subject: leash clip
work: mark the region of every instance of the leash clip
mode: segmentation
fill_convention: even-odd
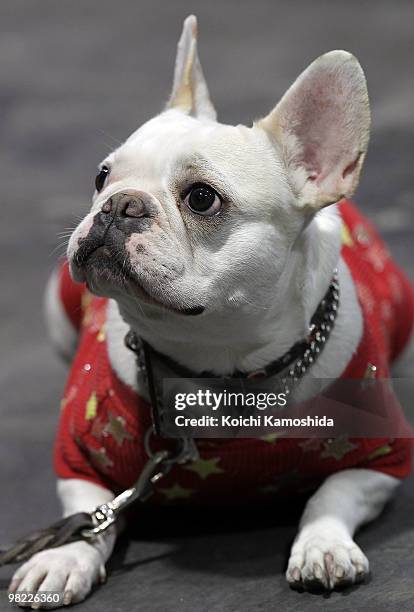
[[[153,491],[153,485],[171,469],[172,464],[169,458],[169,452],[164,449],[151,455],[143,469],[135,485],[120,494],[111,501],[97,507],[90,515],[96,526],[90,529],[82,529],[81,534],[82,538],[87,539],[94,539],[114,524],[122,512],[130,505],[136,501],[146,501]]]

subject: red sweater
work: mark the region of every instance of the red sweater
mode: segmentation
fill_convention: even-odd
[[[147,459],[142,439],[151,422],[149,405],[131,389],[119,380],[110,365],[105,338],[106,299],[94,297],[81,285],[73,284],[65,262],[61,269],[61,298],[68,316],[75,326],[80,328],[79,347],[65,388],[59,429],[55,446],[55,469],[59,478],[82,478],[101,485],[117,493],[134,484]],[[412,439],[349,439],[345,437],[333,439],[298,439],[269,436],[261,439],[196,440],[201,458],[192,463],[176,466],[157,486],[151,501],[157,503],[188,500],[192,503],[218,503],[266,500],[274,493],[298,493],[314,489],[324,478],[337,471],[349,468],[370,468],[400,478],[406,477],[411,471]],[[346,378],[363,378],[369,364],[376,365],[378,377],[389,377],[389,364],[403,349],[410,335],[414,318],[414,292],[406,277],[391,259],[385,246],[372,226],[350,202],[342,202],[339,207],[343,222],[343,241],[342,254],[353,276],[363,313],[364,331],[357,350],[342,376]],[[158,440],[158,448],[168,446],[169,441]]]

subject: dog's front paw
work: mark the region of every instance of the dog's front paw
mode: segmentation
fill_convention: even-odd
[[[351,537],[340,532],[336,533],[332,530],[307,530],[298,536],[292,548],[286,575],[287,580],[292,587],[297,588],[303,587],[309,589],[332,589],[363,581],[369,575],[369,564],[367,558]]]
[[[37,608],[44,607],[48,608],[80,602],[88,595],[94,584],[105,580],[105,569],[102,556],[93,546],[85,542],[75,542],[53,549],[45,550],[36,554],[17,570],[13,576],[8,592],[24,591],[33,593],[50,592],[57,592],[63,595],[58,605],[53,606],[49,603],[41,604],[26,604],[27,607]]]

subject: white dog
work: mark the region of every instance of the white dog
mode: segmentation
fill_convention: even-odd
[[[217,375],[257,370],[284,354],[294,343],[308,335],[310,321],[331,282],[333,271],[337,269],[341,300],[337,318],[326,346],[300,383],[312,377],[333,379],[341,376],[358,348],[363,332],[363,315],[353,277],[341,253],[342,220],[335,203],[354,193],[368,145],[370,117],[365,78],[357,59],[345,51],[333,51],[320,57],[304,71],[269,115],[250,127],[218,124],[197,54],[195,17],[185,20],[177,56],[173,90],[166,110],[141,127],[101,163],[91,210],[73,233],[67,253],[75,281],[86,282],[91,293],[109,298],[106,313],[106,344],[112,369],[124,384],[146,396],[146,389],[137,389],[135,357],[124,345],[124,335],[130,328],[158,351],[195,372],[210,371]],[[375,518],[398,487],[399,479],[384,470],[357,467],[333,472],[308,500],[292,549],[286,574],[288,582],[294,586],[318,583],[327,589],[362,580],[369,570],[368,560],[352,537],[359,526]],[[11,590],[66,592],[65,603],[80,602],[105,575],[105,564],[112,552],[116,537],[113,529],[93,543],[76,542],[40,552],[18,569],[12,579]],[[58,491],[66,515],[91,509],[114,498],[114,491],[83,476],[59,478]],[[49,284],[47,302],[49,322],[53,339],[63,353],[70,354],[76,343],[76,332],[62,309],[56,275]]]

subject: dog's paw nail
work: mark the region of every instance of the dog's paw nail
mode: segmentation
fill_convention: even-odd
[[[335,562],[333,556],[330,552],[328,552],[324,554],[324,563],[330,579],[334,576],[335,568]],[[329,584],[331,584],[331,580],[329,580]]]
[[[317,563],[315,563],[313,567],[313,571],[314,575],[317,579],[322,579],[324,573],[322,567]]]
[[[299,568],[297,567],[296,567],[291,571],[291,575],[292,579],[296,582],[299,582],[301,578],[301,573]]]
[[[334,563],[334,559],[332,554],[329,552],[328,552],[324,554],[324,561],[327,566],[332,567]]]
[[[345,573],[345,571],[343,567],[338,565],[335,570],[335,577],[339,579],[341,579],[344,577]]]
[[[72,591],[68,590],[69,591],[65,591],[63,599],[63,604],[66,605],[70,605],[72,601],[73,596]]]
[[[99,570],[99,580],[101,584],[104,584],[106,582],[107,576],[106,571],[104,566],[102,565]]]
[[[10,593],[14,593],[16,590],[19,584],[19,581],[17,580],[12,580],[9,586],[8,592]]]
[[[358,563],[355,564],[356,579],[359,581],[364,579],[367,574],[367,570],[366,569],[362,564]]]

